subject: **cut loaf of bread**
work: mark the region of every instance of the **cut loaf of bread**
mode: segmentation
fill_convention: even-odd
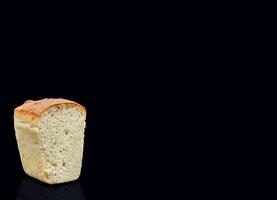
[[[84,131],[85,127],[86,111],[84,107],[75,102],[63,99],[42,99],[44,100],[32,101],[33,100],[27,101],[22,105],[16,108],[14,112],[14,123],[17,142],[24,171],[30,176],[49,184],[55,184],[67,182],[75,180],[79,178],[81,170],[83,151]]]

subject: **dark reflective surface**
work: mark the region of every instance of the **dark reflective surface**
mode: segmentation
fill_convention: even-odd
[[[85,197],[81,186],[80,183],[76,182],[69,183],[58,185],[48,185],[41,183],[38,181],[25,175],[23,178],[22,182],[17,195],[17,200],[70,200],[85,200]]]

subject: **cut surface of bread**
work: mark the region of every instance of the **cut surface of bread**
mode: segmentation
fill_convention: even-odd
[[[16,133],[16,137],[21,160],[24,170],[28,175],[48,184],[54,184],[67,182],[75,180],[79,178],[81,170],[83,153],[84,135],[86,112],[85,108],[79,104],[75,102],[63,99],[45,99],[37,101],[28,101],[14,110],[14,124]]]

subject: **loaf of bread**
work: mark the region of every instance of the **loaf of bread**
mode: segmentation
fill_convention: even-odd
[[[48,184],[55,184],[67,182],[75,180],[79,178],[81,170],[83,153],[84,134],[86,114],[85,108],[79,104],[75,102],[63,99],[41,99],[43,100],[34,101],[30,100],[15,109],[14,114],[14,123],[18,147],[23,168],[26,174]]]

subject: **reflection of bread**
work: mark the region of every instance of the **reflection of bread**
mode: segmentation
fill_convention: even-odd
[[[24,175],[19,191],[17,195],[17,200],[72,200],[70,199],[79,200],[85,200],[85,198],[81,185],[77,182],[70,183],[59,185],[51,186],[53,185],[47,185],[39,182],[29,177],[25,176]]]
[[[78,179],[81,169],[83,150],[83,145],[86,111],[84,107],[72,101],[61,99],[45,99],[37,101],[28,101],[14,110],[14,122],[16,133],[16,137],[23,167],[25,172],[29,175],[46,183],[53,184],[71,181]]]

